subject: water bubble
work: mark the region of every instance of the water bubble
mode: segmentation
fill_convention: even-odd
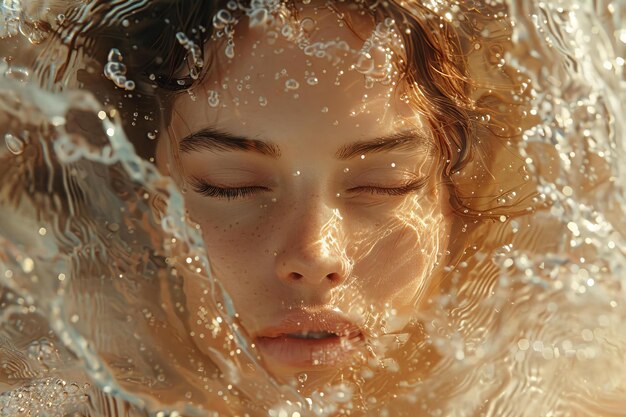
[[[213,20],[213,25],[216,30],[224,29],[226,26],[231,24],[235,22],[235,20],[232,15],[230,11],[225,9],[221,9],[214,15]]]
[[[289,38],[293,35],[294,31],[294,29],[290,24],[286,24],[282,27],[281,32],[281,33],[284,37]]]
[[[324,113],[328,113],[329,109],[328,107],[324,106],[323,108],[322,106],[321,112]]]
[[[307,78],[307,84],[311,85],[312,86],[319,84],[317,83],[319,82],[317,77],[312,76],[312,77]]]
[[[251,28],[258,27],[266,25],[269,20],[269,11],[265,8],[251,8],[251,10],[247,13],[249,17],[249,27]]]
[[[123,57],[120,51],[116,48],[112,48],[109,53],[104,69],[104,75],[113,82],[117,87],[132,91],[135,87],[134,81],[128,80],[125,75],[127,70],[125,64],[123,64]]]
[[[30,78],[30,74],[27,68],[19,67],[10,67],[5,71],[4,75],[7,77],[19,82],[26,82]]]
[[[218,106],[220,102],[219,94],[218,92],[214,90],[210,90],[208,93],[208,102],[209,106],[214,107],[214,108]]]
[[[10,133],[6,133],[4,139],[5,137],[5,143],[7,148],[11,153],[15,155],[19,155],[23,153],[25,146],[25,142],[20,138]]]
[[[314,29],[316,25],[316,21],[309,17],[305,17],[307,18],[302,19],[300,23],[300,27],[302,31],[306,32],[310,32]]]
[[[258,101],[259,101],[259,105],[263,107],[267,105],[268,101],[266,97],[262,96],[259,96]]]
[[[27,257],[23,259],[21,263],[22,268],[25,273],[29,273],[33,271],[34,267],[34,262],[31,258]]]
[[[230,43],[226,45],[225,50],[225,54],[229,59],[233,59],[235,55],[234,48],[234,43]]]
[[[295,90],[299,88],[299,82],[294,79],[290,79],[285,82],[285,88],[288,90]]]
[[[300,383],[304,383],[306,382],[308,378],[308,374],[306,373],[301,373],[299,374],[298,374],[297,378]]]

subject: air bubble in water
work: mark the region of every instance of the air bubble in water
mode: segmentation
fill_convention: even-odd
[[[134,81],[128,80],[125,75],[127,71],[126,67],[123,63],[123,57],[120,51],[116,48],[112,48],[108,54],[107,63],[104,69],[104,74],[109,80],[113,81],[116,86],[123,89],[131,91],[136,87]]]
[[[208,102],[209,106],[214,107],[214,108],[218,106],[220,102],[219,94],[218,92],[214,90],[210,90],[208,93]]]
[[[30,78],[30,74],[28,70],[28,69],[20,67],[11,67],[6,70],[6,71],[4,75],[7,77],[11,78],[14,80],[21,82],[26,82]]]
[[[235,22],[235,20],[232,15],[230,11],[225,9],[221,9],[214,15],[213,20],[213,26],[216,30],[220,30],[225,28],[226,26],[231,24]]]
[[[288,90],[295,90],[299,88],[299,82],[294,79],[290,79],[285,82],[285,88]]]
[[[192,79],[198,79],[200,70],[204,66],[204,62],[202,56],[202,52],[199,46],[187,37],[185,33],[181,32],[177,32],[175,36],[177,40],[188,52],[188,58],[186,58],[190,60],[189,66],[190,70],[190,74],[189,74]]]
[[[259,96],[259,105],[264,107],[265,106],[266,106],[268,102],[267,98],[263,96]]]
[[[305,32],[310,32],[315,28],[316,22],[315,20],[309,17],[308,17],[301,19],[300,26],[301,30]]]
[[[226,45],[225,50],[225,54],[229,59],[233,59],[235,55],[234,48],[234,43],[230,43]]]
[[[15,155],[19,155],[23,153],[25,146],[25,144],[23,140],[10,133],[5,133],[5,143],[8,149],[11,153]]]
[[[252,10],[248,12],[249,20],[249,27],[252,28],[261,26],[265,25],[268,20],[269,14],[267,9],[263,8],[252,9]]]
[[[318,84],[318,78],[316,77],[310,77],[308,78],[307,79],[307,84],[313,86]]]

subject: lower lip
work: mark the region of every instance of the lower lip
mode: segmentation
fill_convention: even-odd
[[[302,339],[280,335],[282,336],[272,338],[268,337],[261,337],[257,338],[257,343],[263,355],[270,360],[278,362],[283,365],[302,368],[330,366],[346,362],[353,357],[357,349],[356,344],[360,339],[360,336],[342,337],[337,336],[320,339]]]

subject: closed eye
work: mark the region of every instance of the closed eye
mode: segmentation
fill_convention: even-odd
[[[415,192],[419,191],[424,188],[428,181],[427,176],[416,180],[410,181],[398,187],[387,187],[374,185],[354,187],[347,190],[348,192],[361,193],[366,193],[379,195],[400,196],[406,195]]]
[[[221,187],[210,184],[203,180],[194,177],[190,182],[194,191],[202,195],[209,197],[229,200],[242,199],[257,193],[265,191],[270,191],[268,187],[260,186],[232,187]]]
[[[197,178],[193,178],[190,182],[195,192],[208,197],[228,200],[243,199],[258,193],[272,190],[268,187],[260,186],[232,187],[223,187],[212,185],[201,179]],[[389,187],[373,185],[353,187],[347,190],[350,193],[354,193],[358,194],[363,193],[375,195],[402,196],[419,191],[424,188],[428,181],[427,176],[416,180],[410,181],[398,187]]]

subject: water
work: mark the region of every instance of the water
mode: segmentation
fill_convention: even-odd
[[[206,237],[188,218],[184,191],[156,170],[153,150],[161,109],[149,101],[145,92],[165,82],[161,73],[132,71],[145,63],[168,58],[152,47],[154,39],[132,37],[154,10],[163,10],[164,1],[86,2],[73,9],[65,2],[22,2],[15,0],[0,4],[0,133],[5,139],[0,152],[0,248],[0,415],[185,416],[226,415],[327,416],[350,412],[354,415],[425,416],[623,416],[626,403],[626,347],[624,187],[625,128],[622,116],[626,91],[626,5],[620,2],[526,1],[453,3],[422,2],[435,28],[443,21],[463,36],[462,50],[470,62],[475,146],[463,165],[453,166],[460,153],[451,147],[449,169],[458,204],[450,241],[442,251],[439,282],[426,288],[409,324],[401,326],[404,315],[392,308],[372,312],[356,298],[353,302],[371,335],[359,360],[329,376],[316,370],[296,373],[292,381],[279,377],[260,355],[244,325],[245,309],[237,310],[219,274],[211,272]],[[199,40],[213,28],[218,41],[214,59],[238,62],[244,51],[234,16],[247,15],[251,29],[265,28],[274,59],[287,54],[286,41],[328,71],[276,72],[277,96],[258,92],[251,78],[225,78],[205,92],[194,91],[210,109],[247,108],[269,111],[284,97],[304,104],[307,92],[329,83],[341,89],[352,69],[361,75],[365,93],[354,117],[370,113],[376,91],[393,92],[397,57],[407,58],[396,26],[401,19],[381,6],[383,16],[356,48],[343,39],[309,39],[318,22],[304,17],[300,22],[279,1],[250,1],[180,5],[180,11],[207,23],[183,28],[164,20],[156,25],[172,35],[161,49],[179,55],[188,74],[168,88],[185,89],[211,70]],[[393,224],[376,229],[377,240],[394,235],[396,224],[420,226],[406,209]],[[338,210],[324,227],[331,246],[348,216]],[[337,119],[337,102],[315,102],[316,117],[328,117],[329,126]],[[369,234],[352,236],[351,244],[375,251]],[[289,171],[293,181],[307,180],[311,166]],[[84,55],[94,42],[105,52],[93,62]],[[189,283],[203,299],[199,306],[189,302]],[[414,250],[427,248],[428,239],[419,240]],[[348,288],[360,295],[358,278]],[[347,256],[347,261],[359,265],[363,258]],[[283,256],[268,249],[267,257]]]

